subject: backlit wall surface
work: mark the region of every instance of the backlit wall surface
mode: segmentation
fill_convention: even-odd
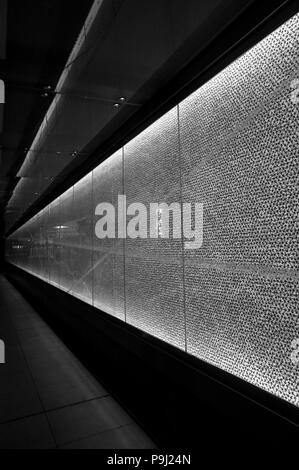
[[[7,241],[7,257],[10,262],[131,325],[299,406],[298,384],[299,367],[292,355],[292,342],[299,337],[298,306],[298,181],[299,119],[299,79],[299,15],[297,15],[220,73],[139,135],[13,234]],[[119,193],[127,195],[127,203],[140,202],[147,205],[153,202],[199,202],[204,204],[204,240],[201,248],[187,251],[180,239],[99,239],[95,236],[96,206],[101,202],[109,202],[116,206]]]

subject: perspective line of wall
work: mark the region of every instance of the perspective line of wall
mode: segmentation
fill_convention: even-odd
[[[299,365],[294,359],[293,342],[299,337],[298,304],[298,241],[299,59],[299,15],[296,15],[232,64],[149,127],[19,229],[7,240],[6,255],[8,261],[131,325],[249,382],[294,404],[299,405],[298,387]],[[153,202],[202,203],[204,208],[203,231],[203,245],[198,249],[187,251],[179,238],[137,239],[99,238],[95,236],[96,206],[103,201],[117,206],[118,195],[126,195],[128,205],[137,201],[148,207]]]

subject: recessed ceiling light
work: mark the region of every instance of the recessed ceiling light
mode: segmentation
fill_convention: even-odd
[[[120,106],[120,104],[118,103],[114,103],[113,107],[114,105],[114,108],[119,108]]]
[[[120,96],[119,101],[123,103],[124,101],[125,103],[126,99],[125,97],[121,97]]]

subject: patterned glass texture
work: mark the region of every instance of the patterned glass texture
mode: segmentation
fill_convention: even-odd
[[[299,366],[293,346],[299,338],[298,303],[298,166],[299,140],[299,15],[296,15],[132,140],[8,238],[6,253],[8,261],[133,326],[298,406]],[[141,203],[148,208],[150,203],[203,203],[203,243],[200,248],[186,249],[183,237],[174,237],[170,229],[170,238],[121,238],[117,220],[119,195],[125,195],[127,207],[133,203]],[[96,236],[95,228],[99,219],[98,206],[105,202],[116,209],[115,237],[100,239]],[[129,223],[133,216],[127,214],[123,224]]]

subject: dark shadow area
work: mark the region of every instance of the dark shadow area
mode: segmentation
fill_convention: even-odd
[[[2,340],[0,354],[0,449],[35,449],[136,449],[143,450],[156,448],[155,444],[108,392],[88,371],[8,280],[0,275],[0,336]]]
[[[298,439],[298,410],[293,406],[274,396],[206,363],[200,361],[139,331],[44,282],[12,266],[7,266],[7,276],[56,332],[74,353],[122,404],[155,440],[160,448],[187,449],[198,449],[199,444],[206,452],[218,448],[229,449],[231,445],[246,449],[262,446],[264,452],[276,445],[289,445]]]

